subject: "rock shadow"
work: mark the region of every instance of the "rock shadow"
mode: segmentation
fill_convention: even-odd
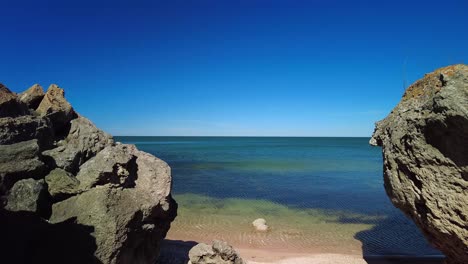
[[[165,239],[162,243],[160,252],[160,256],[156,264],[186,264],[189,260],[189,252],[191,248],[198,244],[197,242],[193,241],[189,241],[173,240]]]
[[[51,224],[47,222],[33,213],[27,212],[12,212],[4,210],[0,210],[0,246],[2,253],[0,256],[0,263],[16,263],[20,264],[33,263],[45,263],[49,264],[70,263],[74,264],[83,263],[91,263],[98,264],[102,263],[93,255],[97,248],[94,236],[90,235],[94,231],[93,227],[77,224],[73,218],[58,224]]]
[[[354,237],[358,240],[362,242],[362,248],[364,259],[370,264],[387,264],[385,263],[414,264],[424,263],[431,264],[443,264],[444,257],[442,253],[430,245],[420,231],[413,222],[404,216],[396,214],[377,221],[372,229],[362,231],[357,233]]]

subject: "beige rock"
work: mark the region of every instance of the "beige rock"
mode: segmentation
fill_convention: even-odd
[[[45,94],[43,88],[38,84],[34,84],[34,85],[29,88],[29,89],[22,93],[18,96],[20,101],[24,103],[31,109],[35,109],[38,107],[42,100]]]
[[[260,218],[253,221],[252,224],[257,231],[265,232],[269,230],[269,226],[267,224],[266,220],[262,218]]]
[[[36,110],[40,115],[49,118],[53,126],[55,131],[59,133],[63,133],[63,130],[67,128],[71,120],[76,117],[76,113],[70,104],[65,98],[65,94],[63,89],[59,88],[56,84],[52,84],[48,89],[44,97]]]
[[[189,264],[243,264],[245,263],[235,250],[226,242],[217,240],[213,240],[213,246],[202,243],[198,244],[192,248],[189,252]]]

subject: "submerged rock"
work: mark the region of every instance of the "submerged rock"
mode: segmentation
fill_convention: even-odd
[[[207,244],[201,243],[193,247],[189,252],[189,264],[243,264],[245,263],[235,250],[227,243],[223,241],[214,240],[212,246]]]
[[[265,219],[261,218],[260,218],[253,221],[252,224],[257,231],[265,232],[269,230],[269,226],[267,224]]]
[[[447,256],[447,263],[454,264],[468,263],[468,121],[468,65],[454,65],[437,70],[414,83],[406,91],[401,101],[386,118],[376,124],[376,129],[369,143],[382,147],[384,162],[384,182],[387,193],[394,205],[411,217],[431,243]]]

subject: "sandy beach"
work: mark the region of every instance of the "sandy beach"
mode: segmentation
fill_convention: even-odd
[[[443,258],[439,256],[416,257],[408,256],[364,256],[360,253],[354,254],[326,253],[327,252],[318,253],[313,253],[305,251],[299,251],[291,249],[281,249],[277,248],[261,249],[250,248],[246,245],[234,246],[234,248],[248,264],[443,264]],[[162,247],[160,264],[178,264],[187,263],[188,259],[188,252],[198,242],[192,241],[186,241],[166,239]],[[318,252],[320,250],[315,248],[314,252]]]

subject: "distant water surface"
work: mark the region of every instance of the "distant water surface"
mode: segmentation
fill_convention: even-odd
[[[276,137],[116,137],[117,141],[137,145],[139,149],[150,153],[166,161],[172,168],[174,197],[179,204],[179,214],[169,233],[169,237],[187,240],[198,240],[225,239],[231,243],[256,248],[292,248],[306,252],[311,251],[335,253],[363,253],[367,255],[436,255],[441,254],[429,246],[414,224],[392,206],[383,188],[381,149],[368,146],[368,138],[298,138]],[[259,217],[265,217],[273,229],[268,233],[260,234],[252,230],[251,221]]]

